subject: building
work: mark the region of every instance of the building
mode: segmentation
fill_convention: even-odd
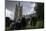
[[[15,18],[13,19],[21,18],[22,14],[22,6],[20,6],[20,2],[17,4],[16,5],[15,16]]]

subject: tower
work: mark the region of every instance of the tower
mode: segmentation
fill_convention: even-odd
[[[22,14],[22,6],[20,6],[20,2],[17,3],[19,4],[16,4],[15,16],[15,18],[13,19],[21,18]]]

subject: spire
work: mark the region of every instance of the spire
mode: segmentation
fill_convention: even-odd
[[[20,8],[20,0],[18,4],[19,6]]]

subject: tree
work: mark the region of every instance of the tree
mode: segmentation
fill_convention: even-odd
[[[36,12],[39,20],[40,19],[44,19],[44,3],[37,3],[37,7]]]

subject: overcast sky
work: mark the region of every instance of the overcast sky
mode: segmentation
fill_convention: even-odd
[[[16,4],[18,4],[18,2],[12,1],[14,2],[8,1],[7,0],[5,5],[6,11],[6,16],[12,18],[10,19],[14,19],[14,15]],[[23,13],[21,14],[26,15],[27,15],[35,13],[34,9],[35,5],[35,3],[31,2],[20,2],[20,5],[23,5],[23,10],[22,8]]]

